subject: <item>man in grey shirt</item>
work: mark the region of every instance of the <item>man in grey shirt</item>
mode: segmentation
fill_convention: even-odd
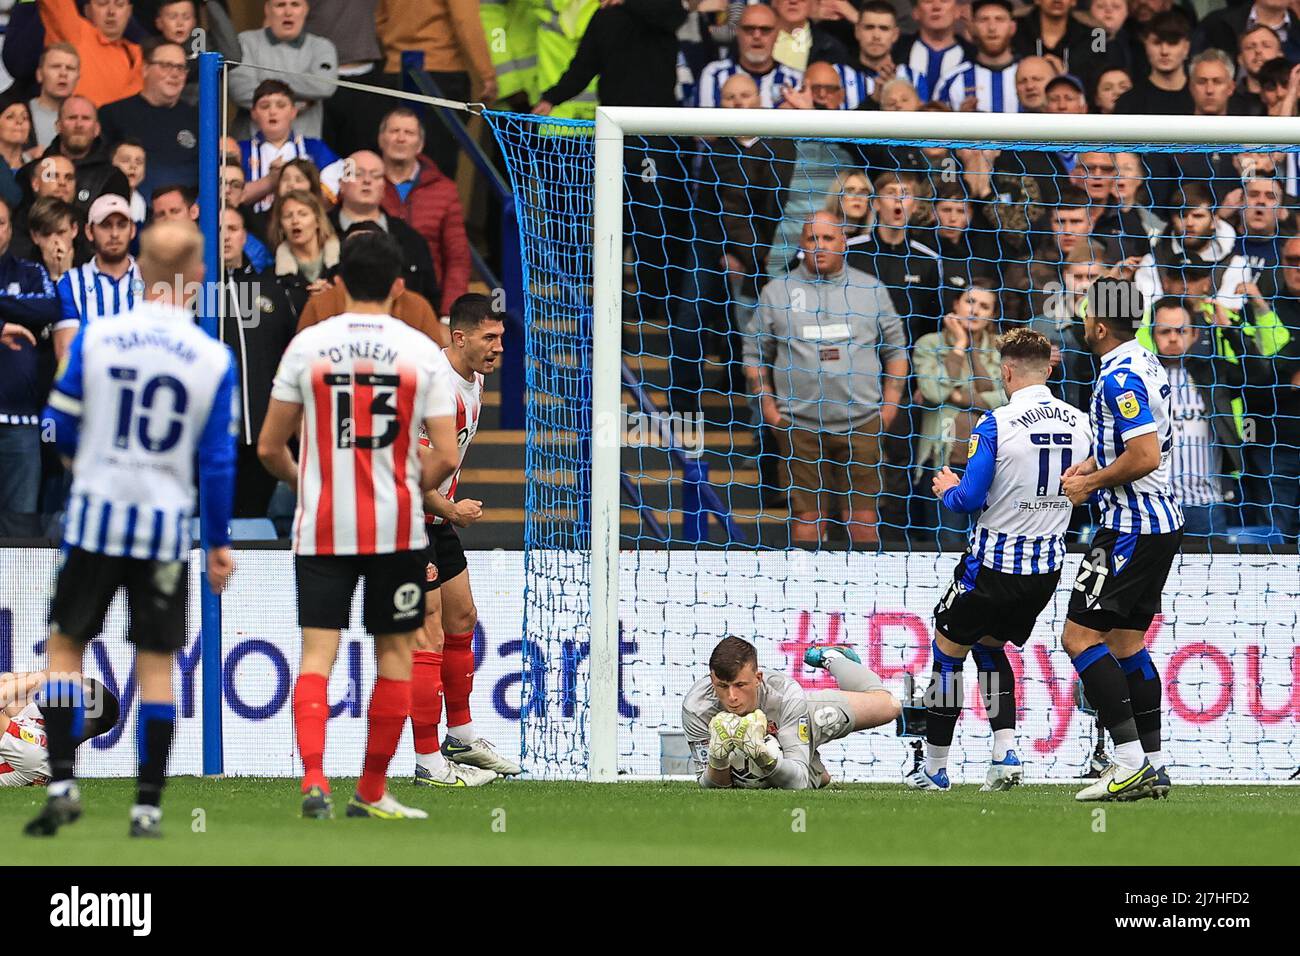
[[[812,646],[803,659],[809,666],[828,669],[840,689],[806,693],[798,683],[783,674],[767,674],[759,669],[755,645],[738,637],[726,637],[714,648],[709,661],[710,673],[693,684],[683,700],[682,724],[700,785],[705,788],[766,788],[794,790],[824,788],[831,780],[817,752],[821,744],[894,721],[901,710],[898,701],[849,646]]]
[[[266,79],[277,79],[291,86],[300,104],[295,130],[307,138],[320,138],[323,126],[323,101],[331,97],[337,89],[338,67],[337,51],[332,41],[305,31],[305,25],[309,10],[308,0],[267,0],[264,7],[264,26],[260,29],[243,31],[238,36],[243,65],[230,72],[228,83],[230,97],[241,109],[236,136],[247,139],[247,111],[252,109],[255,89]],[[258,66],[272,69],[278,72],[259,71]]]
[[[774,431],[783,461],[792,519],[791,543],[813,547],[823,538],[824,517],[841,513],[853,544],[874,545],[878,542],[876,497],[880,494],[881,437],[898,413],[908,369],[903,326],[884,285],[868,273],[846,266],[844,230],[833,212],[816,212],[805,221],[801,236],[802,261],[794,270],[764,287],[745,345],[746,376],[752,393],[758,398],[763,423]]]

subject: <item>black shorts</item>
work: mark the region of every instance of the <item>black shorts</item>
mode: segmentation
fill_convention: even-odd
[[[986,637],[1023,646],[1031,634],[1039,615],[1051,600],[1060,580],[1060,569],[1047,573],[1015,575],[986,567],[969,551],[957,565],[952,584],[934,611],[935,628],[954,643],[970,647]]]
[[[299,626],[305,627],[341,630],[349,626],[353,596],[359,579],[364,578],[363,603],[363,626],[371,636],[415,631],[422,625],[424,615],[422,583],[424,568],[423,551],[401,551],[387,554],[348,556],[295,556]]]
[[[1115,629],[1146,630],[1161,607],[1162,592],[1174,559],[1179,551],[1183,534],[1182,529],[1164,534],[1140,534],[1103,528],[1096,532],[1087,555],[1081,564],[1072,591],[1067,614],[1068,620],[1085,627],[1103,632]]]
[[[429,540],[425,553],[425,591],[430,592],[438,589],[443,582],[452,580],[467,569],[467,561],[464,550],[454,526],[447,522],[440,524],[426,524],[426,530]]]
[[[186,643],[189,579],[188,561],[163,561],[104,555],[73,547],[68,551],[58,574],[49,619],[54,629],[83,646],[101,633],[108,608],[120,588],[126,588],[129,617],[127,640],[141,650],[163,653],[178,652]]]

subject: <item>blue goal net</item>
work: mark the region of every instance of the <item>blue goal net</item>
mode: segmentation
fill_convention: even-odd
[[[763,669],[789,674],[811,692],[835,687],[827,674],[802,663],[812,643],[850,643],[900,698],[928,681],[933,615],[967,546],[1005,549],[1007,563],[1039,561],[1013,539],[970,543],[976,515],[949,510],[932,491],[937,474],[964,472],[980,418],[1009,401],[1000,372],[999,337],[1014,328],[1039,331],[1051,344],[1051,394],[1091,414],[1099,363],[1085,336],[1086,289],[1101,276],[1132,279],[1146,304],[1136,340],[1157,358],[1170,382],[1170,432],[1163,451],[1187,530],[1147,642],[1165,680],[1165,739],[1172,761],[1189,780],[1284,779],[1300,767],[1300,658],[1295,649],[1300,513],[1300,186],[1294,148],[803,139],[628,135],[624,140],[619,588],[619,774],[687,773],[679,708],[718,639],[732,633],[756,642]],[[528,402],[524,750],[530,771],[554,777],[585,776],[589,747],[593,244],[594,140],[592,124],[489,112],[512,179],[522,240],[526,297]],[[1070,779],[1086,771],[1097,731],[1058,640],[1077,566],[1103,516],[1093,501],[1073,509],[1060,585],[1024,648],[1008,648],[1016,678],[1017,733],[1028,779]],[[840,780],[897,780],[913,758],[909,742],[886,729],[827,744],[821,757]],[[973,692],[959,725],[953,779],[980,779],[988,759],[989,719]]]

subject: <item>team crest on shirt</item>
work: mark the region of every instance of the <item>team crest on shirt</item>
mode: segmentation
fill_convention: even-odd
[[[1133,419],[1139,414],[1140,406],[1136,397],[1135,392],[1130,390],[1120,394],[1116,401],[1117,407],[1121,415],[1126,419]]]
[[[428,562],[426,566],[426,583],[434,583],[438,578],[438,570],[436,564],[432,562]]]
[[[969,459],[974,457],[979,446],[979,440],[980,436],[977,434],[972,434],[969,439],[968,444],[967,458]]]

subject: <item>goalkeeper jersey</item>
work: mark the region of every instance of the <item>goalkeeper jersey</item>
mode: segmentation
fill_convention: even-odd
[[[768,734],[777,738],[782,750],[782,762],[795,762],[809,789],[821,786],[821,765],[815,766],[815,754],[812,745],[808,698],[802,687],[790,677],[777,673],[764,673],[759,690],[757,707],[768,717]],[[682,724],[698,775],[708,766],[709,722],[723,709],[714,689],[710,678],[707,674],[689,689],[683,701]]]

